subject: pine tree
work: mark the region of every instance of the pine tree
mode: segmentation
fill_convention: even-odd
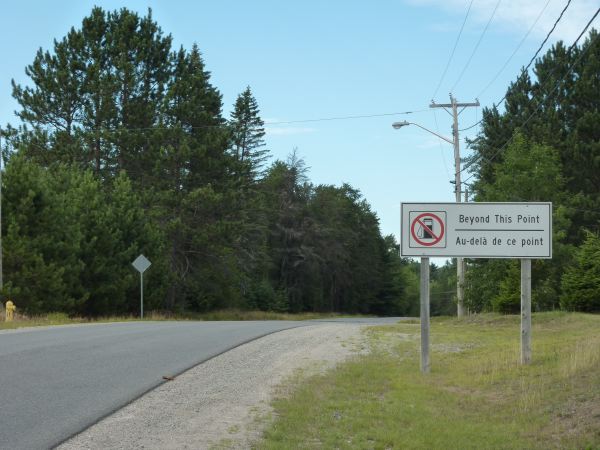
[[[558,152],[550,146],[533,143],[526,139],[522,133],[518,132],[507,147],[504,153],[503,162],[495,164],[495,183],[482,186],[482,197],[489,201],[551,201],[558,204],[563,201],[565,180],[562,174],[562,166]]]
[[[91,171],[74,177],[74,182],[69,191],[70,203],[77,205],[83,236],[78,257],[86,267],[79,276],[82,283],[89,295],[84,304],[78,312],[85,316],[138,314],[139,310],[139,278],[131,266],[132,262],[141,252],[152,261],[152,270],[145,279],[148,284],[145,305],[148,310],[159,308],[164,297],[166,285],[164,262],[160,258],[162,252],[163,238],[161,231],[148,220],[140,198],[133,190],[131,181],[123,172],[116,177],[108,192],[104,191],[98,180],[93,178]]]
[[[470,145],[474,150],[472,169],[476,178],[474,186],[478,201],[553,201],[553,259],[536,262],[533,267],[533,302],[537,309],[555,308],[559,305],[560,279],[573,259],[573,249],[587,238],[584,230],[598,231],[600,175],[598,163],[598,107],[600,103],[599,67],[600,61],[600,42],[597,31],[592,30],[583,44],[569,51],[560,41],[534,63],[533,77],[523,73],[507,90],[505,111],[501,113],[495,108],[484,110],[481,133]],[[476,310],[490,308],[495,295],[491,287],[496,286],[505,278],[504,262],[478,261],[472,263],[470,284],[473,294],[467,294]],[[517,290],[515,283],[505,283],[505,287],[513,286]]]
[[[86,299],[73,297],[73,290],[81,291],[72,284],[82,270],[82,265],[77,259],[78,248],[81,241],[81,232],[77,224],[72,222],[73,212],[71,206],[60,200],[53,188],[50,175],[40,167],[27,161],[23,156],[19,155],[12,158],[6,166],[3,176],[3,230],[5,234],[3,242],[5,280],[4,293],[13,299],[20,309],[27,313],[36,314],[51,311],[74,312],[79,304]]]
[[[96,174],[106,180],[125,169],[136,182],[143,183],[144,175],[155,163],[157,148],[152,137],[152,129],[158,122],[159,105],[171,70],[169,55],[171,43],[170,35],[165,38],[149,12],[145,18],[125,9],[108,13],[96,6],[90,16],[83,20],[81,29],[72,28],[62,40],[54,42],[53,52],[39,50],[33,62],[26,70],[34,85],[30,87],[22,87],[13,81],[13,95],[22,108],[17,114],[27,126],[21,126],[19,140],[14,142],[14,148],[18,145],[31,157],[46,166],[56,162],[75,164],[83,168],[92,168]]]
[[[12,157],[6,169],[4,204],[7,231],[4,243],[7,292],[18,301],[24,311],[30,313],[59,312],[88,316],[134,313],[138,310],[138,284],[130,264],[139,253],[147,254],[155,264],[148,306],[157,305],[156,300],[164,294],[164,280],[161,276],[160,245],[160,237],[145,217],[140,199],[132,192],[131,184],[123,173],[116,179],[109,195],[90,171],[85,172],[60,164],[47,169],[25,159],[22,154]]]

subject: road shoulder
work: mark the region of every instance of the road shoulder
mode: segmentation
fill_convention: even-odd
[[[323,324],[281,331],[243,345],[216,357],[187,371],[118,411],[61,445],[58,449],[114,449],[123,448],[165,449],[225,447],[230,448],[248,448],[260,435],[272,413],[270,403],[278,388],[286,379],[302,370],[307,375],[334,367],[338,363],[365,349],[366,345],[361,332],[365,325],[357,324]]]

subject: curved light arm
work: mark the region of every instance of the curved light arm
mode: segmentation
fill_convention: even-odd
[[[428,132],[449,143],[453,145],[454,145],[454,141],[439,134],[420,125],[413,122],[404,121],[400,122],[394,122],[392,125],[394,129],[398,129],[404,126],[410,125],[414,125]]]

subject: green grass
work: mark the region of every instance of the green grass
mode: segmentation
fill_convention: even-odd
[[[419,368],[419,325],[407,323],[369,329],[368,337],[374,352],[341,365],[334,371],[308,379],[290,394],[274,402],[276,420],[256,447],[270,449],[294,448],[387,449],[520,449],[581,448],[600,449],[600,316],[564,313],[543,313],[533,315],[533,364],[520,366],[519,316],[478,315],[462,320],[447,318],[432,318],[431,374],[422,375]]]
[[[262,320],[291,320],[295,321],[344,317],[350,317],[332,313],[304,313],[294,314],[263,311],[247,311],[236,309],[227,309],[204,313],[169,314],[160,312],[150,312],[145,314],[144,320],[152,321],[173,320],[210,321],[239,321]],[[74,324],[112,322],[139,321],[139,317],[129,316],[117,316],[93,318],[71,317],[62,313],[54,313],[38,316],[25,316],[16,312],[14,321],[5,323],[4,318],[0,313],[0,330],[30,327]]]

